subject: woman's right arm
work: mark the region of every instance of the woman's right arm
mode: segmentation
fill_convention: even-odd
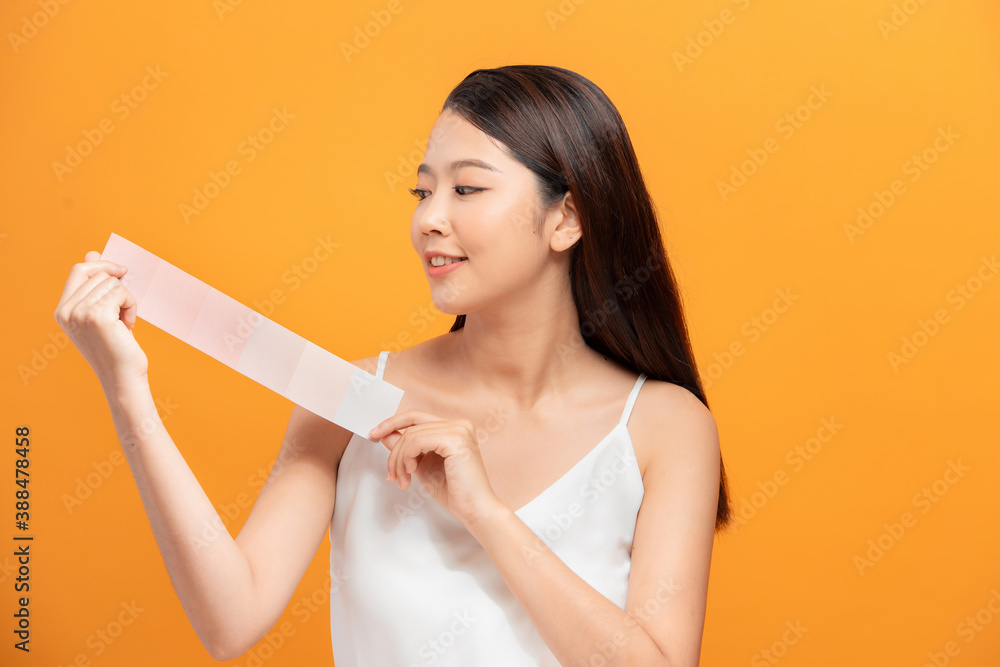
[[[119,281],[125,271],[111,262],[99,261],[97,253],[88,253],[86,262],[73,266],[56,311],[56,318],[98,375],[114,420],[114,424],[174,589],[197,635],[213,657],[220,660],[235,658],[248,650],[278,621],[325,535],[333,513],[337,467],[351,433],[296,406],[292,413],[278,458],[238,537],[233,539],[160,420],[147,382],[147,359],[131,334],[135,319],[135,301]]]

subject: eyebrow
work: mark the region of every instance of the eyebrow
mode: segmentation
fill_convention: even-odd
[[[476,159],[462,159],[452,162],[449,168],[450,171],[455,171],[463,167],[475,167],[491,171],[498,173],[502,173],[499,169],[484,161]],[[425,173],[432,175],[434,170],[426,163],[421,163],[417,169],[417,174]]]

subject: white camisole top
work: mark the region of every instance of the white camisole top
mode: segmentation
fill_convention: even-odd
[[[385,479],[389,449],[354,433],[339,464],[334,511],[329,534],[331,545],[331,636],[334,660],[338,667],[419,667],[430,665],[556,666],[557,661],[483,549],[459,521],[432,498],[414,474],[405,491]],[[624,611],[636,518],[643,496],[641,474],[627,427],[628,418],[646,374],[640,374],[627,398],[619,423],[564,475],[515,513],[575,573]],[[383,377],[388,351],[380,353],[376,376]]]

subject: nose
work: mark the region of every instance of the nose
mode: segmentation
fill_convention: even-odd
[[[444,194],[432,195],[425,200],[424,204],[416,214],[418,218],[418,228],[421,234],[429,234],[435,230],[443,235],[451,234],[450,213],[447,198],[447,190]]]

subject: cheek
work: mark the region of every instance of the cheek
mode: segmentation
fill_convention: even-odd
[[[417,215],[415,212],[411,218],[410,235],[411,244],[418,256],[421,262],[423,261],[422,253],[423,251],[423,245],[422,236],[419,225],[419,220]]]
[[[504,227],[508,234],[522,244],[528,244],[536,242],[538,238],[534,232],[536,217],[540,214],[536,203],[532,197],[519,196],[511,198],[501,203],[498,207],[498,223]]]
[[[478,253],[480,267],[503,283],[519,282],[526,276],[532,276],[537,272],[539,265],[545,261],[544,245],[540,236],[534,234],[534,209],[520,205],[513,205],[506,207],[500,207],[491,214],[488,220],[482,220],[482,227],[478,229],[474,239],[468,239],[469,234],[463,235],[463,245],[473,257],[473,243]]]

